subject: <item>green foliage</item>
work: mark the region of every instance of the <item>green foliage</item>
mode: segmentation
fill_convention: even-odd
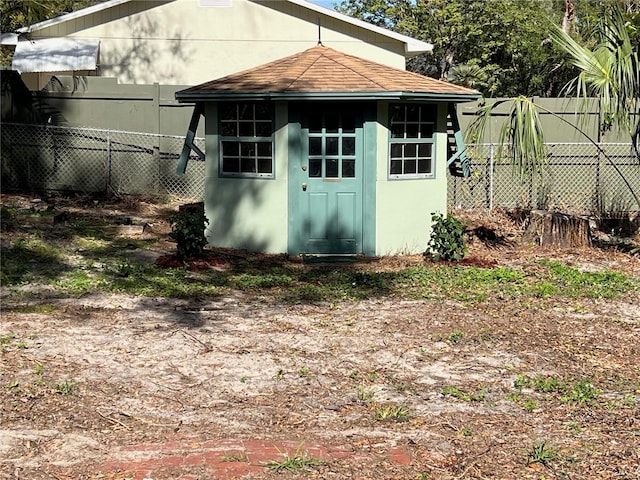
[[[184,257],[196,256],[202,254],[204,247],[208,242],[204,234],[205,227],[209,222],[205,215],[203,210],[194,208],[182,210],[170,218],[172,230],[171,236],[176,240],[178,255]]]
[[[537,440],[534,443],[532,447],[527,454],[527,464],[537,463],[546,467],[550,467],[551,462],[557,459],[557,449],[547,446],[545,442]]]
[[[56,393],[67,396],[73,395],[76,386],[76,382],[71,380],[67,380],[58,384],[53,387],[53,391]]]
[[[431,219],[432,221],[432,228],[430,240],[428,246],[430,252],[434,253],[436,258],[447,261],[458,261],[462,260],[467,252],[467,249],[464,240],[464,234],[465,228],[461,221],[457,219],[450,213],[445,217],[441,214],[436,213],[432,213]]]
[[[451,396],[460,400],[467,402],[479,402],[484,401],[487,391],[483,388],[475,392],[470,393],[455,387],[447,386],[442,389],[442,394],[447,396]]]
[[[405,421],[409,419],[409,410],[401,405],[387,404],[375,404],[373,408],[376,420],[383,421],[393,421],[400,422]]]
[[[271,470],[278,471],[290,471],[295,472],[304,471],[308,471],[310,467],[316,467],[322,465],[323,461],[319,459],[310,457],[306,451],[302,452],[300,446],[292,456],[286,453],[283,453],[283,460],[274,460],[264,463],[265,466]]]

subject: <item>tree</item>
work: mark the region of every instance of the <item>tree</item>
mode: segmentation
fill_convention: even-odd
[[[578,69],[578,76],[567,85],[566,90],[583,100],[582,105],[586,114],[587,98],[597,98],[604,118],[599,128],[602,134],[614,126],[629,134],[636,156],[640,160],[638,141],[640,134],[640,65],[638,49],[633,45],[628,30],[629,26],[618,4],[612,4],[606,8],[595,30],[597,38],[592,49],[582,46],[558,25],[551,30],[551,39],[567,54],[571,64]],[[501,128],[499,143],[508,146],[507,152],[516,171],[522,176],[538,172],[543,169],[547,159],[544,143],[544,134],[539,118],[540,109],[553,114],[523,95],[515,98],[489,103],[479,111],[479,116],[466,133],[471,140],[482,139],[486,123],[497,106],[508,101],[512,105],[506,121]],[[594,140],[584,133],[579,124],[570,124],[598,148],[599,152],[615,169],[623,179],[640,208],[640,200],[618,168]]]
[[[519,94],[548,96],[558,94],[561,88],[569,79],[569,70],[561,61],[561,51],[549,40],[547,32],[560,17],[558,7],[549,1],[491,0],[345,0],[337,7],[340,11],[364,20],[434,44],[433,51],[410,60],[407,69],[426,75],[463,84],[472,84],[487,96],[511,96]]]

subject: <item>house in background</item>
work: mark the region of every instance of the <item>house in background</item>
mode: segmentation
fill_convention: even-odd
[[[39,90],[45,87],[53,75],[75,75],[113,77],[122,84],[194,85],[243,70],[302,51],[321,34],[323,41],[344,52],[403,69],[407,58],[430,50],[432,45],[361,21],[303,0],[109,0],[86,8],[20,29],[17,37],[6,34],[6,43],[15,45],[13,68],[21,73],[23,80],[31,90]]]
[[[294,255],[376,255],[424,252],[429,236],[431,213],[447,211],[447,175],[455,157],[449,157],[449,121],[455,129],[455,104],[479,99],[479,92],[354,56],[320,44],[297,54],[177,92],[178,101],[197,103],[187,139],[187,147],[201,113],[205,116],[206,167],[205,210],[209,223],[206,234],[212,245]],[[180,169],[185,171],[188,148],[183,153]]]

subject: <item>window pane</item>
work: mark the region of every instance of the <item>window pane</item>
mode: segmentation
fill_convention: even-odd
[[[224,173],[236,173],[240,171],[239,167],[240,163],[238,158],[225,158],[227,157],[223,158],[223,169],[222,169]]]
[[[221,120],[235,120],[237,117],[237,104],[229,104],[225,103],[220,105],[220,116]]]
[[[404,132],[404,125],[402,124],[395,124],[391,126],[391,134],[392,138],[403,138],[405,137]]]
[[[254,126],[252,122],[244,122],[239,124],[239,136],[254,136]]]
[[[424,174],[428,174],[432,173],[431,170],[431,159],[422,159],[418,160],[418,173]]]
[[[339,118],[338,114],[327,114],[325,120],[325,121],[326,132],[335,133],[339,132],[338,131],[339,123]]]
[[[409,105],[411,106],[406,106],[407,116],[407,121],[415,122],[419,121],[420,109],[420,107],[416,105]]]
[[[433,124],[429,123],[422,123],[420,126],[420,137],[423,138],[432,138],[433,136]]]
[[[271,157],[272,155],[272,143],[270,142],[257,142],[257,148],[258,156],[267,157]]]
[[[257,103],[255,106],[255,116],[256,120],[271,120],[271,110],[269,104],[263,103]]]
[[[262,158],[258,159],[258,173],[268,173],[268,174],[272,173],[272,160],[269,158]]]
[[[312,114],[309,119],[309,131],[313,133],[318,133],[322,132],[322,115],[315,113],[317,114]]]
[[[322,155],[322,138],[318,137],[310,137],[309,140],[309,155]]]
[[[327,137],[326,140],[326,155],[337,155],[338,153],[338,138],[336,137]]]
[[[343,114],[342,127],[342,132],[345,133],[354,133],[355,131],[355,116],[351,114],[345,114],[344,116]]]
[[[395,143],[391,145],[391,158],[402,158],[403,154],[402,148],[404,144]]]
[[[309,177],[314,178],[318,178],[322,176],[322,160],[320,159],[310,159],[309,162]]]
[[[435,122],[437,118],[437,106],[435,105],[425,105],[423,106],[422,107],[422,116],[421,120],[424,122]]]
[[[255,143],[251,142],[245,142],[241,144],[241,149],[240,149],[242,157],[243,156],[252,156],[252,157],[256,155],[256,148]]]
[[[399,175],[403,173],[402,170],[402,160],[392,160],[390,164],[390,173],[393,175]]]
[[[391,122],[400,122],[404,121],[404,107],[403,107],[399,105],[396,105],[392,107],[391,112]]]
[[[221,135],[224,136],[237,136],[237,126],[236,122],[222,122],[221,127]]]
[[[254,117],[253,108],[253,104],[239,104],[238,109],[239,107],[239,119],[242,120],[252,120]]]
[[[336,159],[326,159],[326,170],[325,177],[328,178],[337,178],[338,176],[338,160]]]
[[[256,173],[255,171],[256,163],[254,158],[241,158],[241,172],[246,173]]]
[[[409,160],[405,160],[404,167],[404,174],[415,174],[417,170],[416,169],[417,163],[415,159],[407,159]]]
[[[227,157],[228,156],[238,156],[239,154],[239,144],[236,142],[228,142],[226,141],[222,143],[223,156]]]
[[[406,126],[406,138],[418,138],[419,129],[419,125],[417,124],[409,124],[407,125]]]
[[[343,159],[342,162],[342,177],[345,178],[351,178],[355,177],[355,160],[353,159]]]
[[[405,158],[416,157],[417,148],[417,144],[405,144],[404,154]]]
[[[255,128],[256,126],[256,136],[261,137],[267,137],[272,135],[272,125],[270,121],[268,122],[261,121],[263,122],[257,122]]]
[[[344,137],[346,138],[342,138],[342,155],[355,155],[355,138],[351,137]]]
[[[432,144],[428,143],[421,143],[423,144],[419,144],[418,151],[418,156],[421,157],[430,157],[431,155],[431,148]]]

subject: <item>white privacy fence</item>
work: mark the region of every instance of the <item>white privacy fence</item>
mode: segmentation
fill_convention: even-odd
[[[97,129],[3,123],[1,127],[1,167],[3,191],[68,191],[82,193],[168,195],[189,199],[203,199],[205,172],[204,163],[193,153],[185,175],[177,176],[175,172],[184,141],[183,137]],[[467,178],[449,176],[448,199],[450,207],[473,208],[546,208],[581,213],[609,211],[638,210],[629,188],[622,179],[622,175],[640,197],[640,166],[629,144],[609,143],[599,145],[616,167],[593,145],[588,143],[555,143],[547,145],[549,163],[543,174],[531,176],[523,181],[514,172],[508,161],[499,159],[497,144],[471,145],[468,150],[471,161],[471,176]],[[205,151],[204,138],[195,138],[195,144]]]

